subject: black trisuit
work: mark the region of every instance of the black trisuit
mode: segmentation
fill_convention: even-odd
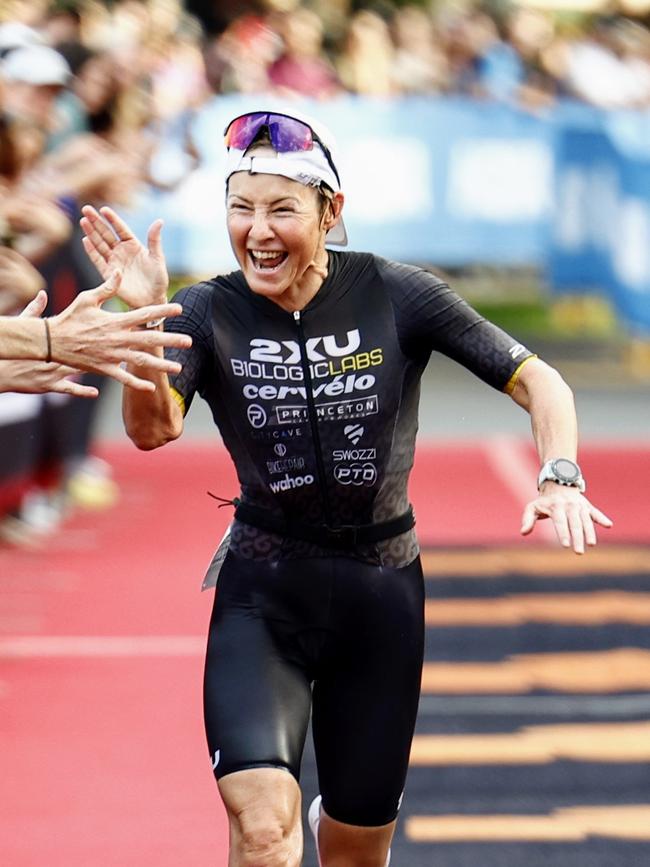
[[[167,329],[191,334],[192,349],[167,351],[185,367],[171,382],[184,411],[197,391],[206,400],[237,470],[242,492],[229,537],[215,557],[207,582],[219,573],[207,653],[204,696],[207,739],[216,776],[257,767],[284,767],[297,778],[311,708],[322,805],[332,818],[353,825],[380,826],[395,819],[405,780],[418,700],[423,652],[423,584],[414,529],[378,541],[356,540],[351,527],[382,524],[408,513],[407,479],[413,463],[421,375],[434,349],[456,360],[493,387],[510,392],[520,366],[532,353],[473,310],[432,273],[367,254],[329,252],[329,274],[314,299],[299,313],[290,313],[250,291],[240,271],[183,289],[174,299],[183,305],[183,315],[167,322]],[[311,528],[328,539],[304,533]]]

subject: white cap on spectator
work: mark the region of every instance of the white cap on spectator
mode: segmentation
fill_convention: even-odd
[[[2,54],[16,48],[30,45],[39,44],[43,42],[42,38],[38,32],[29,26],[19,22],[6,22],[0,25],[0,54]]]
[[[67,84],[71,76],[71,71],[67,62],[59,52],[45,45],[34,44],[16,48],[8,53],[0,67],[0,73],[5,80],[21,82],[36,85],[53,85],[63,86]]]

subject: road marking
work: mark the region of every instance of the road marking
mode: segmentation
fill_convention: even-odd
[[[585,762],[650,762],[650,722],[626,722],[621,723],[599,723],[532,726],[511,732],[494,734],[430,735],[417,735],[413,741],[410,761],[412,765],[426,766],[443,765],[502,765],[549,764],[560,759]]]
[[[424,663],[422,685],[423,692],[437,694],[459,694],[526,693],[538,689],[548,689],[561,692],[578,693],[609,693],[650,689],[650,651],[632,647],[605,651],[532,654],[513,656],[499,662]]]
[[[510,626],[533,622],[578,625],[599,625],[613,623],[650,624],[650,593],[628,593],[621,591],[599,591],[591,593],[541,594],[525,593],[492,598],[430,599],[425,602],[425,621],[427,626]]]
[[[103,658],[134,657],[191,657],[205,655],[206,637],[189,635],[147,636],[40,636],[17,636],[0,638],[0,658]]]
[[[489,465],[497,476],[505,489],[517,500],[522,508],[537,496],[537,476],[539,472],[539,464],[529,450],[525,441],[519,437],[504,435],[495,435],[482,443],[482,449]],[[548,518],[537,521],[534,532],[539,542],[558,542],[552,522]]]
[[[650,718],[650,694],[638,695],[532,695],[444,696],[422,695],[419,704],[419,713],[422,718],[426,715],[436,717],[449,716],[453,717],[464,716],[481,717],[518,715],[566,718],[573,718],[577,716],[597,718],[607,717],[608,719],[644,716]]]
[[[405,820],[405,835],[412,841],[421,843],[509,841],[547,841],[580,842],[592,835],[619,839],[650,840],[650,804],[625,805],[580,806],[559,809],[548,815],[465,815],[413,816]]]
[[[458,576],[481,579],[514,574],[523,579],[539,577],[559,579],[576,575],[588,575],[593,578],[650,573],[650,546],[609,545],[588,550],[583,557],[559,547],[540,547],[523,540],[518,547],[463,548],[426,549],[423,542],[422,561],[425,575],[429,580],[444,579]]]

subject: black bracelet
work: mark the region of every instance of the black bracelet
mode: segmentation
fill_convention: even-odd
[[[50,327],[48,319],[44,317],[43,321],[45,326],[46,342],[47,345],[45,362],[50,363],[52,360],[52,348]]]

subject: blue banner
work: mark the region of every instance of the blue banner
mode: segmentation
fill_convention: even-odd
[[[631,331],[642,335],[650,333],[650,139],[647,134],[649,117],[642,114],[616,113],[609,114],[577,110],[563,117],[558,127],[555,152],[556,170],[555,207],[547,259],[549,280],[555,291],[595,291],[606,296]]]

